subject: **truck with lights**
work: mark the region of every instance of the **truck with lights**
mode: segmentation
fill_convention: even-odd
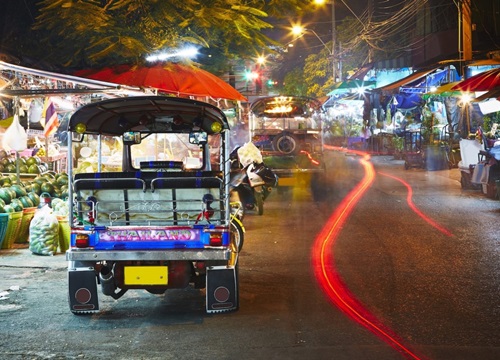
[[[237,219],[232,217],[229,199],[229,126],[224,113],[217,107],[200,101],[162,96],[133,96],[105,100],[84,105],[71,116],[68,126],[68,172],[71,183],[69,190],[70,224],[71,232],[69,249],[66,253],[68,268],[69,308],[75,315],[99,312],[99,293],[118,300],[130,290],[144,290],[153,294],[163,294],[169,290],[190,287],[205,289],[207,313],[227,312],[238,308],[238,255],[242,233]]]
[[[325,165],[323,159],[323,131],[322,127],[324,111],[320,103],[316,100],[311,98],[298,96],[269,96],[256,99],[250,106],[249,125],[251,141],[260,148],[264,161],[278,176],[278,190],[308,184],[314,185],[324,181]]]

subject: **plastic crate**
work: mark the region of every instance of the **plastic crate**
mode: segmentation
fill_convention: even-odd
[[[61,253],[64,253],[69,249],[70,245],[70,239],[71,229],[69,225],[68,217],[66,216],[57,216],[57,218],[59,222],[59,249]]]
[[[2,244],[2,249],[11,249],[13,244],[15,240],[19,234],[19,230],[20,230],[23,212],[19,210],[19,212],[8,213],[9,218],[4,240]]]
[[[27,243],[29,239],[29,227],[35,213],[37,209],[36,207],[31,207],[23,209],[22,219],[21,221],[19,233],[16,239],[15,238],[15,243],[21,243],[19,244]]]
[[[0,213],[0,248],[2,248],[2,246],[5,236],[8,225],[9,218],[9,214],[7,213]]]

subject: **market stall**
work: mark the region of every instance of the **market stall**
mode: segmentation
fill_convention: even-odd
[[[68,178],[66,171],[67,161],[65,123],[76,108],[98,97],[124,96],[130,93],[145,93],[138,88],[128,87],[18,66],[0,61],[0,248],[7,249],[17,242],[26,243],[29,237],[34,252],[47,255],[52,255],[59,242],[51,242],[52,249],[37,247],[34,239],[49,238],[41,233],[42,222],[35,226],[32,234],[30,226],[32,219],[36,218],[37,208],[45,203],[52,203],[51,213],[61,216],[56,223],[64,225],[67,215],[62,204],[67,204]],[[65,249],[62,242],[60,249]]]

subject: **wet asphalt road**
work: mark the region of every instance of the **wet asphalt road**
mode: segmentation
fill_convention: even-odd
[[[333,211],[363,177],[364,173],[357,156],[329,152],[329,187],[316,202],[307,189],[298,189],[287,194],[272,193],[265,205],[265,215],[248,214],[244,220],[247,231],[244,249],[240,256],[240,310],[231,314],[205,315],[203,292],[190,289],[174,291],[161,295],[130,291],[119,301],[101,296],[101,314],[89,316],[74,316],[68,311],[64,255],[45,257],[31,255],[27,249],[0,250],[0,291],[7,290],[8,296],[0,301],[0,359],[214,359],[401,359],[406,357],[334,306],[318,285],[311,263],[311,250],[316,237]],[[460,170],[427,171],[422,169],[404,170],[403,162],[386,157],[375,157],[371,160],[377,172],[374,182],[361,199],[342,228],[334,244],[334,271],[338,273],[349,292],[369,312],[420,359],[500,359],[500,237],[496,229],[500,211],[500,201],[487,199],[477,191],[464,191],[459,187]],[[384,173],[406,180],[413,188],[413,202],[421,212],[451,232],[451,236],[443,234],[412,211],[406,203],[407,187]]]

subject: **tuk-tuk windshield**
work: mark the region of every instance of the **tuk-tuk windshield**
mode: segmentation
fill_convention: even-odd
[[[153,134],[143,139],[140,144],[131,145],[131,159],[133,167],[140,169],[140,162],[151,161],[163,161],[182,162],[185,169],[201,169],[203,166],[203,146],[190,143],[188,133],[162,133],[158,134]]]
[[[317,101],[313,99],[304,97],[284,96],[278,96],[274,97],[268,97],[259,99],[251,105],[252,122],[251,129],[266,129],[273,130],[300,129],[304,130],[309,129],[319,129],[321,126],[321,117],[322,111],[321,104]]]

